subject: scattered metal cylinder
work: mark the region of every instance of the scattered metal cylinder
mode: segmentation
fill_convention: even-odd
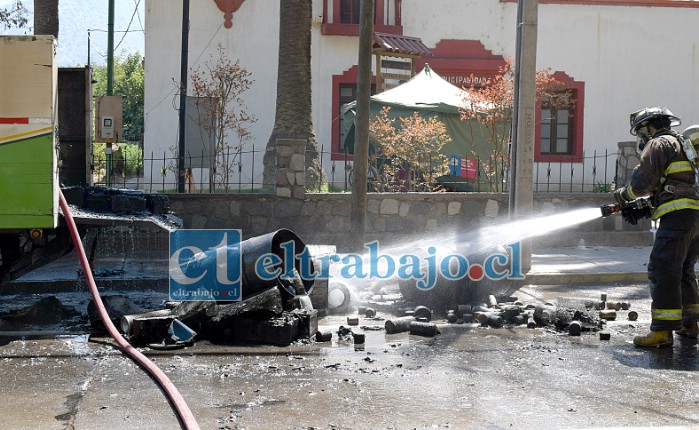
[[[636,321],[638,318],[638,313],[635,311],[629,311],[628,314],[628,319],[631,321]]]
[[[431,321],[432,316],[432,312],[428,307],[424,306],[421,305],[414,308],[413,313],[413,317],[416,319],[427,322]]]
[[[352,332],[352,334],[353,340],[355,344],[364,344],[365,342],[365,334],[363,333],[358,333]]]
[[[607,298],[607,294],[605,293],[601,293],[600,298],[600,299],[602,302],[606,302]]]
[[[616,310],[602,310],[599,312],[599,316],[601,319],[610,320],[615,320],[617,315],[617,314]]]
[[[487,323],[490,327],[497,328],[501,328],[503,325],[503,318],[499,315],[495,314],[491,314],[488,318]]]
[[[359,318],[355,316],[348,316],[347,319],[347,324],[351,326],[357,326],[359,323]]]
[[[432,337],[440,334],[439,329],[436,324],[427,322],[416,321],[412,321],[409,326],[409,330],[410,334],[424,336]]]
[[[622,302],[621,305],[621,309],[624,310],[629,310],[631,305],[627,302]]]
[[[325,330],[327,331],[318,331],[316,334],[316,342],[330,342],[332,339],[332,333],[333,332]]]
[[[492,307],[496,307],[498,304],[497,300],[494,295],[489,295],[488,298],[488,306],[492,308]]]
[[[385,323],[385,329],[388,334],[398,333],[405,332],[410,330],[410,323],[416,320],[411,316],[403,317],[392,319],[387,320]]]
[[[581,326],[580,322],[576,321],[572,321],[569,325],[568,327],[569,335],[572,336],[580,336],[581,332]]]
[[[144,322],[144,320],[158,321],[163,320],[166,326],[174,317],[171,310],[167,309],[163,310],[160,310],[137,314],[123,315],[120,321],[120,328],[122,332],[127,335],[132,335],[142,330],[140,329],[146,329],[149,324],[153,325],[158,323]],[[170,321],[166,321],[169,317]]]
[[[457,315],[456,314],[453,310],[449,310],[447,314],[447,321],[450,323],[455,323],[458,319]]]
[[[611,336],[611,334],[607,332],[600,332],[599,335],[599,339],[602,340],[610,340]]]
[[[514,322],[513,320],[515,317],[520,315],[521,311],[521,309],[517,306],[512,305],[508,305],[503,307],[502,317],[504,321],[510,321]]]
[[[456,312],[458,315],[462,315],[466,313],[472,313],[472,306],[470,305],[458,305],[456,311]]]
[[[606,306],[608,310],[609,309],[612,309],[616,311],[617,311],[621,310],[622,306],[623,305],[619,302],[607,302]]]
[[[556,306],[548,304],[543,305],[538,305],[534,311],[533,316],[537,324],[543,325],[547,325],[552,323],[555,318]]]
[[[372,308],[366,308],[364,313],[367,318],[372,318],[376,316],[376,310]]]
[[[519,325],[527,324],[528,320],[528,314],[519,314],[512,318],[512,323]]]
[[[242,296],[243,300],[267,289],[283,285],[282,290],[292,297],[297,294],[292,286],[280,281],[280,278],[266,280],[259,277],[256,272],[256,263],[261,256],[270,253],[277,255],[282,261],[281,268],[286,267],[288,258],[294,258],[293,265],[299,273],[306,273],[301,268],[301,262],[293,256],[287,256],[282,244],[289,242],[294,242],[294,250],[298,255],[306,249],[305,243],[292,231],[287,229],[281,229],[273,232],[248,239],[239,243],[242,264],[241,271],[242,285]],[[313,278],[300,280],[307,294],[311,293],[314,283]],[[215,253],[206,261],[215,269]],[[310,268],[312,274],[315,268]]]

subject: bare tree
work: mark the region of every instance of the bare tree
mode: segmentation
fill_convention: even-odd
[[[209,136],[213,136],[214,143],[213,154],[208,154],[211,158],[210,179],[225,191],[229,191],[230,175],[239,167],[241,154],[246,142],[252,137],[248,128],[257,119],[247,111],[246,103],[241,96],[252,84],[251,73],[227,57],[224,48],[219,44],[217,58],[212,57],[204,66],[189,71],[192,84],[192,95],[197,98],[197,112],[196,121]]]

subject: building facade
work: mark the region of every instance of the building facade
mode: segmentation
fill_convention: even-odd
[[[612,183],[618,143],[631,140],[628,114],[646,106],[665,105],[684,120],[680,130],[699,121],[699,108],[694,100],[699,90],[699,34],[693,28],[699,17],[699,2],[684,0],[539,0],[538,13],[537,69],[549,68],[573,93],[576,105],[569,111],[553,115],[545,104],[538,106],[535,142],[535,184],[570,176],[572,183]],[[432,53],[415,60],[418,72],[425,64],[456,86],[480,85],[496,74],[507,58],[515,58],[517,0],[376,0],[375,32],[420,40]],[[247,149],[263,152],[274,125],[279,37],[279,0],[191,0],[190,12],[188,68],[200,66],[217,54],[219,46],[251,73],[253,84],[243,95],[249,112],[256,116]],[[313,20],[311,50],[312,88],[312,117],[323,165],[331,182],[345,182],[345,168],[352,163],[342,147],[341,105],[356,98],[359,0],[313,0]],[[177,154],[179,91],[183,4],[166,0],[146,0],[145,77],[145,157],[164,161],[145,163],[145,176],[164,183],[176,183],[172,173],[163,167]],[[262,152],[242,154],[243,168],[238,173],[243,181],[262,182]],[[239,6],[226,22],[224,3]],[[209,175],[195,168],[193,177]],[[554,191],[567,191],[559,185]]]

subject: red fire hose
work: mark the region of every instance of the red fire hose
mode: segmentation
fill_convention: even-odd
[[[59,196],[60,206],[67,223],[72,239],[77,251],[82,270],[86,277],[92,298],[100,314],[102,320],[109,333],[114,339],[125,354],[142,367],[159,385],[164,392],[175,412],[182,428],[189,430],[196,430],[200,428],[188,406],[179,392],[166,375],[151,361],[126,341],[118,331],[112,322],[100,297],[78,232],[63,193],[59,189]]]

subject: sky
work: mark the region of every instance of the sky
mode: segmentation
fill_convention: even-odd
[[[87,62],[88,54],[88,29],[90,36],[90,59],[93,64],[106,64],[108,35],[106,30],[108,26],[108,0],[59,0],[59,20],[58,65],[62,67],[84,66]],[[115,0],[114,49],[114,56],[124,58],[129,54],[137,51],[144,55],[144,6],[145,0]],[[29,20],[29,28],[4,30],[0,26],[0,34],[33,34],[33,0],[21,0],[30,13]],[[15,0],[0,0],[0,8],[7,8],[12,6]]]

